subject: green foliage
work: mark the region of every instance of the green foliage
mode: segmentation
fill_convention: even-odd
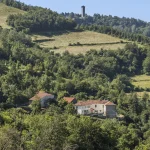
[[[108,17],[107,15],[95,14],[92,16],[87,15],[83,18],[81,18],[80,14],[76,14],[72,12],[73,13],[62,13],[63,16],[71,18],[75,18],[73,19],[77,22],[78,26],[81,25],[81,29],[85,29],[83,27],[83,25],[87,26],[92,24],[102,26],[103,29],[103,26],[108,26],[112,27],[112,29],[116,30],[116,33],[119,29],[119,31],[123,31],[123,33],[124,35],[124,32],[133,33],[143,34],[145,36],[150,36],[150,27],[149,23],[146,22],[142,20],[133,18],[129,18],[123,17],[121,18],[116,16],[112,16],[111,13]],[[113,33],[107,27],[107,31],[104,29],[109,34]],[[122,34],[119,36],[123,36]]]
[[[95,99],[99,98],[104,99],[108,98],[117,103],[118,96],[122,92],[120,91],[129,92],[133,91],[133,86],[130,82],[128,75],[133,75],[141,73],[143,70],[142,65],[144,60],[146,56],[146,50],[139,48],[134,44],[128,44],[125,48],[116,51],[102,50],[98,51],[92,50],[88,52],[84,55],[72,55],[67,52],[63,53],[62,55],[47,51],[46,52],[42,49],[37,47],[31,41],[30,37],[22,32],[18,32],[14,30],[2,30],[0,34],[0,40],[2,43],[2,52],[5,57],[1,57],[2,62],[0,66],[1,73],[0,82],[1,87],[0,92],[2,98],[1,102],[8,102],[17,105],[27,103],[29,98],[33,96],[34,93],[42,89],[51,93],[56,94],[58,101],[65,96],[74,95],[79,99],[86,99],[90,98]],[[12,34],[16,34],[13,37]]]
[[[70,20],[66,20],[61,16],[49,10],[40,8],[29,10],[26,16],[22,15],[10,16],[9,24],[15,25],[16,30],[12,29],[8,30],[0,29],[0,41],[1,45],[0,52],[0,149],[17,150],[17,149],[34,150],[48,149],[52,150],[56,149],[60,150],[65,149],[93,150],[98,149],[107,150],[114,149],[118,150],[137,149],[145,149],[149,148],[150,106],[149,96],[145,93],[140,99],[135,93],[135,88],[131,83],[129,77],[138,74],[145,73],[149,73],[149,53],[147,48],[140,48],[135,44],[127,44],[125,48],[113,51],[107,50],[92,50],[83,55],[73,55],[66,51],[63,55],[52,52],[48,49],[42,49],[37,45],[32,43],[30,36],[21,31],[17,33],[17,30],[29,30],[29,31],[66,29],[74,27],[74,22]],[[75,96],[78,100],[95,99],[108,99],[117,104],[117,108],[118,114],[124,115],[124,120],[120,121],[116,119],[101,119],[75,115],[75,110],[73,104],[67,104],[61,99],[65,96]],[[42,89],[57,96],[58,106],[56,102],[46,109],[42,110],[40,101],[34,101],[31,105],[32,111],[29,109],[24,110],[19,107],[28,104],[29,100],[35,93]],[[149,43],[150,40],[140,35],[133,35],[121,32],[111,28],[102,26],[81,26],[80,28],[92,30],[134,40],[140,42]],[[13,6],[9,2],[9,0],[6,0],[7,5]],[[37,24],[43,22],[41,27]],[[53,18],[55,20],[49,22]],[[10,107],[18,107],[12,109]],[[50,104],[54,102],[53,99]],[[133,26],[132,30],[135,30]]]
[[[22,147],[20,147],[21,143],[20,139],[21,140],[19,136],[19,132],[15,129],[8,127],[3,127],[1,128],[0,129],[0,149],[14,150],[18,150]]]
[[[69,19],[66,19],[62,16],[48,9],[40,8],[37,9],[31,10],[29,11],[24,15],[19,14],[13,15],[8,16],[7,20],[7,24],[13,27],[18,31],[23,31],[27,33],[30,32],[48,31],[61,30],[70,30],[75,28],[76,24],[73,20]]]
[[[150,57],[148,55],[143,62],[143,72],[149,75],[150,73]]]
[[[39,113],[41,109],[41,105],[40,100],[35,100],[37,101],[33,101],[31,105],[32,109],[32,113],[34,114]]]
[[[66,105],[65,108],[65,112],[68,114],[73,114],[71,115],[76,114],[76,111],[73,104],[71,103],[70,103]]]

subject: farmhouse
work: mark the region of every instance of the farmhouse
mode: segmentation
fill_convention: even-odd
[[[76,98],[72,97],[64,97],[63,99],[68,103],[73,103],[73,104],[77,103],[77,102]]]
[[[48,104],[49,103],[56,100],[54,100],[54,95],[47,93],[43,91],[39,91],[38,93],[33,96],[33,97],[29,99],[29,104],[33,103],[31,102],[33,101],[37,101],[38,99],[41,103],[41,107],[46,107]]]
[[[77,110],[77,114],[81,114],[85,115],[94,114],[105,116],[109,118],[115,118],[116,116],[116,105],[113,103],[107,100],[89,100],[87,101],[79,101],[79,102],[75,104],[75,109]]]

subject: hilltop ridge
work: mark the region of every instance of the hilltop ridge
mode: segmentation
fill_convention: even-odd
[[[9,28],[9,27],[6,22],[7,18],[10,14],[24,14],[25,12],[25,11],[12,7],[10,7],[2,3],[0,3],[0,19],[1,17],[0,22],[0,26],[2,26],[4,28]]]

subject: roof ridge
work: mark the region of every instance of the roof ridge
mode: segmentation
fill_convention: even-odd
[[[106,105],[110,104],[117,105],[110,101],[104,104]]]

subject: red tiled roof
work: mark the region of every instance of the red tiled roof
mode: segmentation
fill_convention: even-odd
[[[36,95],[29,99],[30,100],[39,100],[46,96],[52,96],[52,94],[49,94],[43,91],[39,91]]]
[[[63,99],[69,103],[70,103],[76,98],[72,97],[64,97]]]
[[[111,105],[116,105],[114,103],[107,100],[89,100],[85,101],[80,101],[74,105],[79,106],[85,106],[94,104],[98,104]]]
[[[114,103],[109,101],[110,102],[108,102],[104,105],[116,105]]]
[[[82,106],[96,104],[105,104],[109,102],[108,100],[89,100],[85,101],[80,101],[74,105],[78,106]]]

